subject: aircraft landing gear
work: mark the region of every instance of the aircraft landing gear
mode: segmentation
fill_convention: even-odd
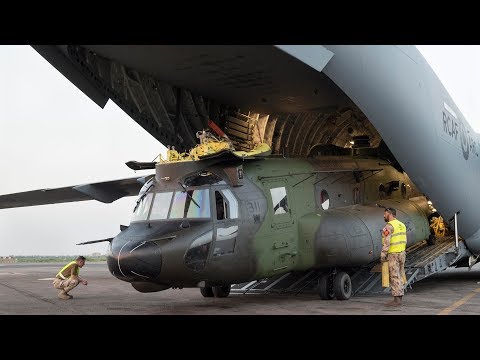
[[[230,285],[225,285],[227,286],[216,286],[212,287],[214,296],[217,297],[221,298],[226,297],[229,295],[231,287]]]
[[[200,287],[200,291],[203,296],[206,297],[213,297],[214,295],[212,287]]]
[[[221,298],[226,297],[229,295],[230,291],[230,285],[225,285],[227,286],[222,286],[204,287],[200,287],[200,291],[203,296],[206,297],[217,297]]]
[[[346,272],[341,271],[337,273],[336,272],[332,272],[328,274],[323,274],[320,278],[318,284],[318,290],[320,298],[324,300],[330,300],[335,297],[339,300],[347,300],[351,297],[352,293],[352,285],[350,277]]]
[[[334,276],[333,272],[330,274],[322,274],[318,282],[318,289],[319,295],[322,300],[330,300],[334,298],[335,297],[335,293],[333,291],[333,283],[332,279]]]
[[[335,293],[337,299],[340,300],[347,300],[351,297],[352,293],[352,285],[350,277],[347,273],[343,272],[339,272],[335,277],[333,284],[334,293]]]

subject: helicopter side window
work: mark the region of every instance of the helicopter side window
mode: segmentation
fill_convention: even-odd
[[[289,211],[288,206],[287,196],[285,187],[276,187],[278,188],[274,188],[270,189],[272,200],[274,212],[275,215],[287,213]]]
[[[140,202],[136,208],[133,214],[131,221],[139,221],[146,220],[147,218],[150,207],[151,202],[153,197],[153,193],[148,193],[145,197],[141,198]]]
[[[215,191],[216,211],[217,220],[229,219],[233,219],[238,218],[238,202],[231,190],[227,189],[223,189],[225,190]]]
[[[210,218],[210,212],[209,189],[195,189],[197,190],[176,191],[173,200],[169,218],[173,219],[186,218]]]
[[[161,193],[156,193],[154,198],[151,212],[150,216],[150,220],[167,219],[169,209],[172,198],[173,192],[165,192]]]
[[[227,218],[227,203],[219,191],[215,191],[216,210],[217,220],[222,220]]]
[[[235,246],[236,238],[238,234],[238,227],[237,225],[231,226],[227,228],[219,228],[217,229],[215,246],[213,252],[213,256],[219,256],[233,253]]]
[[[329,209],[330,205],[330,201],[328,192],[324,189],[322,189],[320,196],[320,201],[322,209],[325,210]]]
[[[223,189],[225,190],[221,190],[221,192],[228,203],[227,210],[227,217],[231,219],[235,219],[238,218],[238,202],[237,200],[230,189]]]

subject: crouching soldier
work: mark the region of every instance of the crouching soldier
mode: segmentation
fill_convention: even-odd
[[[61,290],[58,295],[59,299],[68,300],[73,298],[73,296],[69,295],[68,292],[77,286],[80,282],[84,285],[87,285],[87,281],[79,276],[79,270],[84,266],[86,258],[82,256],[78,256],[76,260],[69,263],[62,268],[56,275],[56,277],[53,282],[53,286],[57,289]]]

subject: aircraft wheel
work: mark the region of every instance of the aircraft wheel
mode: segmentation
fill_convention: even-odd
[[[203,296],[206,297],[213,297],[214,295],[212,287],[200,287],[200,291]]]
[[[430,246],[435,244],[436,243],[436,239],[435,235],[431,234],[430,234],[427,240],[427,244],[430,245]]]
[[[217,297],[221,298],[226,297],[229,295],[230,291],[230,285],[225,285],[227,286],[216,286],[212,287],[214,296]]]
[[[335,295],[338,300],[347,300],[351,297],[352,293],[352,285],[350,277],[347,273],[343,272],[339,272],[335,277],[334,281],[333,288]]]
[[[331,282],[329,280],[329,274],[322,274],[318,282],[318,291],[319,295],[322,300],[329,300],[334,299],[335,295],[333,291]]]

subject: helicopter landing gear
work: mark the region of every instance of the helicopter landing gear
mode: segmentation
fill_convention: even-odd
[[[206,297],[217,297],[221,298],[226,297],[230,294],[230,285],[225,285],[227,286],[200,287],[200,291],[203,296]]]
[[[212,287],[200,287],[200,291],[203,296],[206,297],[213,297],[214,295]]]
[[[227,286],[215,286],[211,289],[213,289],[213,293],[215,297],[223,298],[228,296],[230,292],[230,285],[225,285]]]
[[[352,293],[352,285],[350,277],[347,273],[342,271],[337,273],[333,271],[328,274],[323,274],[320,278],[318,284],[318,292],[321,299],[326,300],[330,300],[335,297],[339,300],[347,300],[351,297]]]
[[[319,295],[322,300],[330,300],[334,298],[335,297],[335,293],[333,291],[333,281],[330,279],[335,275],[331,274],[323,274],[320,278],[318,282],[318,289]]]
[[[352,285],[350,277],[347,273],[343,272],[340,272],[336,274],[333,284],[333,287],[335,295],[338,300],[347,300],[351,297],[352,293]]]

